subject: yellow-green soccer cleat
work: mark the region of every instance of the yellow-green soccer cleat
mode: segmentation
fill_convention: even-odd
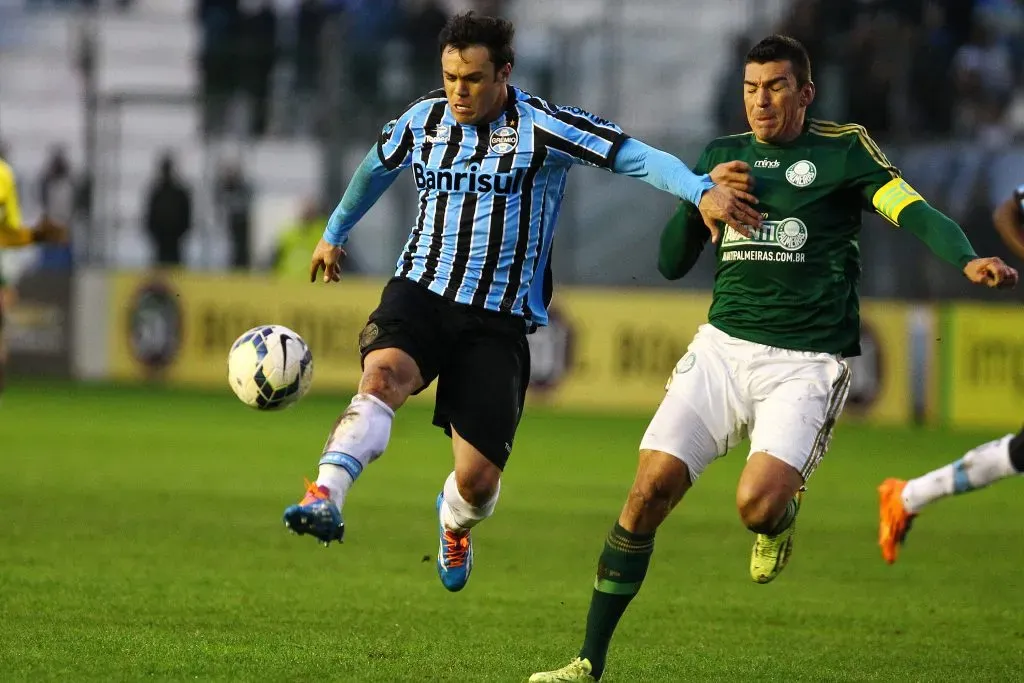
[[[595,683],[597,679],[591,675],[592,668],[590,660],[577,657],[567,665],[559,669],[552,671],[535,673],[529,679],[529,683],[569,683],[584,682]]]
[[[751,576],[754,581],[761,584],[769,583],[777,577],[786,566],[792,554],[793,538],[796,528],[796,515],[799,511],[803,495],[802,489],[795,494],[796,512],[793,521],[788,528],[777,535],[773,536],[762,534],[757,535],[751,554],[750,571]]]

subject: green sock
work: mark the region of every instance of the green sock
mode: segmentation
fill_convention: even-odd
[[[593,676],[598,679],[603,672],[608,649],[614,630],[631,600],[638,592],[648,568],[654,544],[654,534],[635,534],[623,529],[617,522],[607,537],[600,559],[587,621],[586,634],[580,657],[589,660],[593,667]]]
[[[797,503],[795,499],[791,499],[788,503],[782,516],[770,533],[765,534],[769,536],[776,536],[789,528],[795,519],[798,509]]]

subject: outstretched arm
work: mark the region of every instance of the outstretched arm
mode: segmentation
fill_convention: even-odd
[[[878,190],[873,201],[880,214],[918,237],[936,255],[959,269],[972,283],[1001,288],[1014,286],[1017,281],[1017,272],[997,257],[980,258],[963,231],[957,223],[930,205],[902,179],[895,179]]]
[[[311,261],[310,281],[314,283],[322,269],[324,282],[340,281],[341,265],[346,255],[342,247],[347,241],[349,232],[391,185],[402,169],[401,164],[392,169],[385,168],[377,147],[373,147],[360,163],[341,200],[329,219],[322,238],[314,250]]]
[[[342,198],[329,219],[323,237],[324,241],[339,248],[344,245],[352,228],[372,207],[400,174],[401,167],[389,171],[381,162],[375,146],[367,154],[356,170]]]
[[[761,221],[761,214],[752,207],[758,202],[755,197],[744,191],[731,186],[715,182],[709,174],[697,175],[675,156],[650,146],[631,137],[624,142],[615,158],[612,170],[617,173],[640,179],[661,190],[669,192],[698,207],[704,223],[717,239],[719,221],[733,226],[742,233],[747,234],[746,226],[759,226]]]

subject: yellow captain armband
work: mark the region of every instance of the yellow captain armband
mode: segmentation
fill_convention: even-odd
[[[879,214],[898,225],[898,218],[901,212],[908,206],[918,201],[923,201],[923,197],[902,178],[894,178],[876,191],[872,198],[872,204]]]

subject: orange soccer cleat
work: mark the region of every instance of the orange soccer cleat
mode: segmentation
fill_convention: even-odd
[[[899,547],[903,543],[915,516],[906,510],[902,501],[902,494],[907,482],[899,479],[888,478],[878,487],[879,497],[879,543],[883,558],[888,564],[893,564],[896,560]]]

